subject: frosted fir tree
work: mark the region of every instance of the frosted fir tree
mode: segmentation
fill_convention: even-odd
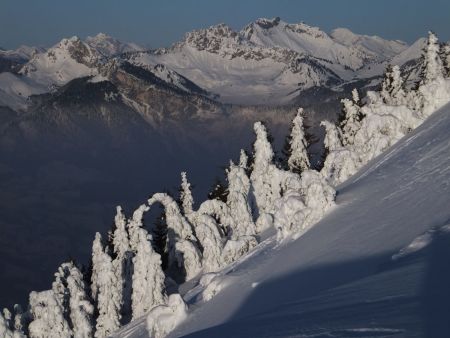
[[[151,244],[149,235],[145,229],[138,229],[138,242],[136,254],[133,258],[133,262],[134,270],[132,280],[132,318],[135,319],[143,315],[149,310],[156,306],[167,302],[167,296],[164,283],[165,277],[161,267],[161,260],[160,255],[153,250]]]
[[[98,290],[98,286],[99,282],[98,281],[101,262],[103,250],[102,239],[101,234],[97,232],[94,239],[92,249],[92,262],[91,285],[91,298],[97,303]]]
[[[324,127],[325,128],[325,132],[324,145],[327,151],[330,152],[339,149],[343,147],[341,139],[342,139],[341,132],[339,128],[339,127],[328,121],[322,121],[320,125]]]
[[[271,145],[269,141],[267,132],[265,126],[260,122],[256,122],[254,125],[254,130],[256,135],[256,139],[253,145],[254,150],[253,159],[254,157],[253,169],[250,177],[254,192],[256,203],[260,213],[269,212],[272,204],[275,199],[278,198],[278,193],[273,191],[273,187],[271,181],[271,176],[274,169],[273,162],[274,153]]]
[[[120,311],[121,307],[116,295],[114,286],[118,284],[113,269],[112,260],[108,253],[103,250],[103,246],[101,242],[101,235],[97,232],[93,246],[93,256],[92,260],[93,264],[92,279],[92,290],[95,290],[95,297],[99,314],[97,319],[95,337],[98,338],[102,338],[107,336],[112,333],[120,327],[120,322],[121,316]]]
[[[130,249],[135,253],[137,249],[139,228],[140,229],[143,225],[143,217],[144,213],[148,211],[150,207],[145,204],[142,204],[134,211],[131,220],[130,219],[127,225],[127,226],[129,237],[129,243]]]
[[[443,64],[444,70],[444,76],[446,77],[450,77],[450,44],[446,43],[448,44],[443,44],[440,49],[440,56]]]
[[[248,162],[249,160],[248,155],[244,149],[241,149],[240,151],[239,166],[245,170],[249,169],[248,168]]]
[[[129,238],[126,226],[127,226],[127,221],[121,207],[119,205],[116,209],[115,224],[115,229],[112,235],[113,251],[115,257],[112,263],[116,282],[118,282],[114,286],[114,294],[122,308],[122,315],[127,315],[131,310],[131,272],[132,268],[131,263],[132,255]]]
[[[66,281],[70,299],[69,297],[70,320],[74,338],[81,338],[92,337],[94,329],[93,326],[93,318],[94,308],[90,301],[86,291],[86,286],[81,271],[72,263],[68,263],[65,267],[67,270],[67,276]]]
[[[295,173],[300,174],[301,172],[310,168],[310,163],[307,152],[307,143],[304,130],[303,123],[303,114],[304,112],[302,108],[299,108],[295,117],[292,122],[290,134],[287,140],[286,150],[287,162],[289,170]]]
[[[429,32],[428,38],[423,57],[424,59],[422,84],[428,84],[435,80],[443,77],[444,71],[442,61],[440,57],[440,48],[437,36],[433,32]]]
[[[14,316],[13,321],[14,319],[13,325],[14,333],[20,337],[25,336],[28,334],[28,326],[31,320],[31,317],[29,312],[28,311],[24,311],[20,305],[15,303],[14,308]]]
[[[191,185],[187,180],[186,172],[182,172],[181,175],[182,183],[181,181],[180,194],[181,203],[184,215],[188,216],[188,215],[192,214],[194,201],[191,190]]]
[[[6,318],[9,316],[5,315],[4,317],[0,311],[0,337],[5,338],[25,338],[26,336],[20,331],[15,330],[11,322],[11,319]]]
[[[342,141],[343,145],[350,145],[354,143],[354,137],[360,127],[360,122],[362,118],[361,114],[361,110],[359,104],[359,96],[356,90],[354,90],[352,96],[353,100],[345,99],[341,100],[343,107],[343,114],[345,117],[341,124],[342,134]]]
[[[400,69],[398,65],[393,66],[389,65],[386,71],[382,84],[380,95],[384,103],[390,105],[401,105],[406,104],[406,94],[404,90],[404,81],[401,75]]]
[[[60,305],[52,290],[46,290],[48,291],[36,292],[30,292],[29,306],[31,315],[33,319],[29,325],[29,334],[30,338],[69,338],[73,336],[68,323],[64,317],[63,310]]]
[[[162,204],[164,208],[167,227],[168,227],[167,242],[169,254],[168,261],[168,268],[175,267],[182,267],[186,275],[186,279],[189,279],[195,276],[201,269],[201,253],[198,246],[198,241],[193,232],[191,225],[181,213],[177,202],[167,194],[163,193],[155,193],[148,201],[148,205],[151,206],[156,203]]]
[[[218,271],[223,265],[222,253],[224,244],[224,239],[221,233],[219,226],[216,221],[212,216],[204,214],[197,214],[196,217],[195,228],[196,234],[203,249],[202,256],[202,265],[204,273]]]
[[[229,209],[232,220],[231,225],[232,230],[231,235],[231,239],[236,239],[241,236],[252,235],[256,235],[256,228],[253,221],[251,209],[249,204],[250,180],[247,175],[244,167],[240,165],[235,165],[231,160],[229,168],[226,171],[228,183],[228,189],[229,193],[227,199],[227,205]]]

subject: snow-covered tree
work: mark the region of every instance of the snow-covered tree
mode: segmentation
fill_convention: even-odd
[[[114,286],[114,294],[122,308],[122,315],[127,315],[131,309],[131,269],[132,271],[131,263],[132,255],[129,238],[127,230],[127,222],[121,207],[119,205],[116,209],[115,224],[115,229],[112,235],[113,251],[115,257],[112,262],[116,283]]]
[[[14,319],[8,309],[4,309],[3,314],[0,311],[0,337],[3,338],[24,338],[26,337],[21,328],[19,330],[14,324]]]
[[[329,152],[342,148],[341,133],[339,127],[328,121],[322,121],[320,125],[324,127],[325,129],[325,134],[324,143],[325,147]]]
[[[223,265],[223,260],[222,253],[224,244],[224,240],[215,219],[209,215],[196,213],[195,222],[195,228],[196,234],[203,249],[202,256],[202,262],[203,272],[214,272],[219,270]]]
[[[95,336],[97,338],[102,338],[107,336],[119,328],[121,316],[120,311],[121,307],[120,302],[115,294],[115,290],[114,286],[117,285],[116,275],[114,273],[111,256],[104,251],[100,234],[96,232],[96,235],[93,246],[93,255],[92,260],[93,264],[92,277],[92,292],[97,304],[98,313]]]
[[[72,263],[67,263],[64,268],[67,270],[66,276],[67,289],[69,293],[69,297],[70,321],[73,332],[73,338],[85,338],[93,336],[93,316],[94,308],[90,301],[86,292],[86,288],[81,271]]]
[[[241,236],[250,235],[256,235],[256,228],[252,216],[251,209],[249,204],[250,180],[247,175],[244,167],[235,164],[231,161],[228,169],[226,170],[228,183],[228,190],[227,205],[232,219],[231,226],[232,230],[231,233],[231,238],[236,239]]]
[[[360,127],[360,122],[362,118],[361,113],[360,107],[356,101],[347,99],[342,99],[343,108],[343,112],[346,118],[342,121],[341,126],[342,132],[342,141],[343,145],[353,144],[354,140],[354,136]],[[359,100],[359,96],[352,94],[353,98]]]
[[[404,81],[401,75],[400,69],[398,65],[393,66],[389,65],[387,69],[383,80],[380,94],[384,102],[389,105],[399,105],[406,104],[406,94],[403,87],[404,85]]]
[[[442,61],[440,57],[440,47],[437,36],[433,32],[429,32],[428,37],[427,44],[423,55],[424,61],[423,75],[422,84],[428,84],[437,79],[443,77],[444,71]]]
[[[249,159],[247,154],[245,150],[243,149],[240,150],[239,166],[245,170],[249,169],[248,168],[248,161]]]
[[[151,244],[149,235],[145,229],[138,229],[138,242],[136,254],[133,258],[133,262],[134,270],[132,278],[132,317],[135,319],[141,316],[146,312],[157,305],[164,304],[167,302],[167,297],[164,284],[165,276],[161,266],[161,260],[160,255],[153,250]]]
[[[445,70],[445,76],[450,77],[450,44],[444,44],[441,49],[441,56],[442,60]]]
[[[181,203],[184,215],[188,215],[192,213],[193,211],[193,206],[194,202],[191,190],[191,185],[187,180],[186,172],[182,172],[181,175],[182,181],[180,189],[180,195]]]
[[[295,173],[300,174],[301,172],[310,168],[310,164],[307,152],[307,143],[303,126],[303,109],[299,107],[297,114],[294,118],[292,122],[290,134],[286,141],[285,151],[285,155],[287,158],[287,163],[289,170]]]
[[[136,252],[138,243],[138,235],[139,231],[138,231],[143,225],[143,217],[144,213],[148,211],[150,207],[145,204],[142,204],[134,211],[131,219],[128,223],[127,226],[129,237],[129,243],[130,249],[134,252]]]
[[[169,254],[169,267],[176,265],[184,270],[186,274],[186,278],[189,279],[196,275],[201,267],[201,253],[198,246],[198,240],[194,234],[191,226],[185,217],[181,213],[178,205],[174,199],[167,194],[163,193],[155,193],[148,201],[148,205],[151,206],[155,203],[159,203],[164,206],[167,228],[168,226],[167,242]]]
[[[10,324],[8,320],[3,316],[1,312],[0,313],[0,337],[5,338],[12,338],[14,337],[14,333],[12,329],[10,328]]]
[[[33,319],[29,325],[29,334],[30,338],[70,338],[73,334],[71,331],[68,323],[64,317],[63,311],[58,300],[52,290],[46,290],[48,291],[36,292],[31,292],[29,302],[30,311]]]

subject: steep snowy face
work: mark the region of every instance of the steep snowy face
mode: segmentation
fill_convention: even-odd
[[[102,59],[101,54],[75,36],[69,39],[64,39],[54,46],[46,51],[46,52],[35,54],[28,63],[26,63],[20,71],[20,74],[24,75],[38,82],[48,86],[64,84],[75,78],[86,76],[95,75],[98,73],[96,67]]]
[[[131,52],[136,51],[143,50],[146,49],[136,44],[132,43],[123,42],[108,35],[103,33],[100,33],[94,36],[89,36],[84,40],[88,45],[96,50],[102,54],[109,57],[113,56],[127,52]]]

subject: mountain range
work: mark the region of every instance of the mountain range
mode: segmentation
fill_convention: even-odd
[[[146,79],[154,90],[169,89],[183,96],[198,96],[207,101],[211,99],[220,104],[265,105],[291,104],[305,90],[315,87],[324,87],[339,92],[344,85],[363,80],[365,85],[375,85],[388,64],[393,63],[406,67],[419,58],[424,44],[424,38],[410,46],[402,41],[386,40],[376,36],[359,35],[341,27],[328,34],[320,29],[303,23],[289,24],[279,18],[255,20],[240,31],[235,31],[224,23],[187,33],[184,38],[169,48],[146,50],[137,44],[122,42],[102,33],[82,40],[77,37],[64,39],[48,49],[25,47],[12,51],[0,51],[0,104],[18,110],[30,109],[28,98],[32,95],[53,93],[76,78],[89,77],[89,82],[114,82],[119,71],[124,76]],[[153,102],[136,101],[127,95],[126,90],[115,84],[125,103],[133,109],[142,111],[146,105],[152,106]]]

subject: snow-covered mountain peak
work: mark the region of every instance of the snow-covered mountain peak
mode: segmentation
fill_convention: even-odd
[[[123,42],[104,33],[99,33],[94,36],[88,36],[85,41],[90,46],[98,51],[102,54],[109,57],[127,52],[131,52],[135,51],[144,50],[144,48],[134,43]]]
[[[181,46],[187,45],[196,49],[200,51],[207,51],[213,53],[219,53],[219,51],[225,47],[238,46],[241,42],[241,38],[239,34],[226,24],[221,23],[217,25],[211,26],[205,29],[195,30],[186,34],[184,40],[178,45]]]
[[[20,73],[29,77],[39,83],[50,86],[57,85],[62,85],[75,78],[97,74],[96,66],[100,63],[103,57],[99,52],[76,36],[69,38],[65,38],[55,45],[46,51],[35,54],[21,69]]]

